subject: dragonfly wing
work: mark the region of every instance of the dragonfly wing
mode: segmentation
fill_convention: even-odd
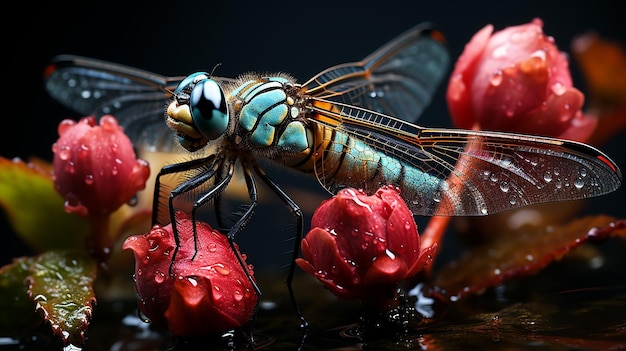
[[[45,75],[45,87],[50,95],[65,106],[86,116],[91,115],[98,117],[107,114],[115,116],[124,128],[136,147],[157,151],[172,151],[175,144],[172,134],[164,122],[164,110],[171,91],[182,77],[166,77],[138,69],[94,59],[68,55],[62,55],[54,58]]]
[[[622,184],[622,173],[608,157],[593,147],[580,143],[548,138],[504,133],[441,129],[426,129],[395,118],[352,106],[336,103],[331,110],[313,102],[312,108],[316,114],[312,120],[324,126],[327,141],[315,170],[320,183],[333,194],[345,187],[361,188],[372,194],[382,185],[389,184],[398,186],[407,204],[416,215],[470,216],[491,214],[531,204],[595,197],[615,190]]]
[[[304,89],[303,93],[319,97],[362,107],[385,114],[393,115],[408,121],[416,120],[428,104],[447,71],[450,59],[441,34],[426,24],[421,24],[404,33],[380,48],[361,61],[334,66],[318,74],[303,85]]]

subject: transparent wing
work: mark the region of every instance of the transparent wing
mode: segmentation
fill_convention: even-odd
[[[136,147],[157,151],[171,151],[175,143],[172,133],[165,124],[164,119],[165,104],[171,95],[170,93],[183,77],[166,77],[143,70],[99,60],[69,55],[56,56],[45,72],[45,87],[50,95],[65,106],[81,114],[99,116],[110,113],[117,118]]]
[[[362,107],[409,121],[415,121],[429,103],[437,87],[447,72],[450,59],[441,33],[431,28],[430,24],[421,24],[404,33],[380,48],[361,61],[334,66],[321,72],[303,85],[302,93],[322,98]]]
[[[549,138],[507,133],[423,128],[395,118],[345,104],[334,104],[330,109],[327,101],[315,100],[310,107],[315,112],[311,120],[332,131],[322,154],[322,161],[317,163],[316,174],[321,184],[333,194],[343,187],[363,188],[370,194],[384,184],[397,185],[410,208],[417,215],[437,215],[454,216],[485,215],[531,204],[594,197],[617,190],[622,182],[622,175],[616,164],[600,151],[586,144]]]

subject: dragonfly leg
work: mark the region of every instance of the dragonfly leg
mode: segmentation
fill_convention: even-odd
[[[211,164],[215,161],[217,155],[211,155],[205,158],[195,159],[185,162],[167,165],[161,169],[156,177],[154,189],[152,216],[152,225],[159,223],[158,219],[160,203],[161,193],[163,186],[161,183],[161,178],[166,175],[177,173],[179,173],[201,168]]]
[[[249,333],[250,345],[254,345],[254,335],[253,330],[259,307],[259,304],[262,293],[256,282],[250,274],[248,267],[235,245],[235,237],[250,220],[258,203],[258,193],[254,178],[246,162],[242,162],[242,167],[248,193],[250,204],[243,213],[238,214],[238,218],[235,223],[231,226],[226,235],[230,246],[236,257],[239,263],[243,269],[257,296],[257,300],[252,318],[249,325],[250,327]]]
[[[299,207],[261,168],[258,164],[254,163],[253,166],[255,172],[259,177],[279,198],[288,208],[296,219],[296,233],[294,239],[294,245],[287,278],[287,286],[291,300],[301,323],[300,326],[303,329],[308,329],[308,322],[304,317],[297,303],[293,287],[293,280],[296,266],[295,262],[297,257],[298,257],[301,239],[302,239],[304,230],[303,215],[302,211]]]
[[[180,196],[196,189],[204,185],[216,176],[216,168],[222,165],[221,159],[216,161],[216,157],[212,155],[205,158],[197,159],[187,162],[165,166],[158,175],[155,187],[155,197],[153,200],[153,220],[156,224],[158,220],[158,214],[160,201],[158,196],[163,186],[160,181],[161,177],[167,174],[180,173],[184,173],[190,171],[198,171],[197,175],[190,178],[180,184],[170,192],[168,200],[168,207],[169,217],[175,242],[175,247],[169,269],[169,274],[172,275],[172,270],[180,245],[180,240],[177,227],[177,223],[175,215],[176,211],[174,204],[175,199]],[[223,179],[220,183],[213,185],[208,193],[218,193],[224,190],[231,178],[228,177]],[[197,251],[197,234],[194,228],[194,258]]]

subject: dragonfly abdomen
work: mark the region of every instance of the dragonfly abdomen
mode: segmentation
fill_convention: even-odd
[[[317,136],[314,150],[306,161],[294,167],[305,172],[314,172],[322,185],[333,194],[342,188],[356,184],[367,193],[373,193],[384,185],[391,185],[399,187],[403,196],[412,207],[436,207],[436,196],[442,183],[441,179],[421,170],[416,166],[407,163],[388,155],[359,139],[331,127],[315,124],[311,127],[317,130],[313,134]]]

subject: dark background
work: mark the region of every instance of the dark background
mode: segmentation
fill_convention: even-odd
[[[36,5],[31,2],[18,2],[12,12],[6,11],[2,24],[3,42],[3,112],[0,145],[0,155],[8,158],[37,156],[51,160],[52,154],[50,147],[57,137],[56,126],[63,118],[82,117],[62,107],[46,95],[43,86],[42,73],[51,56],[67,53],[93,57],[138,67],[166,75],[185,75],[198,70],[210,71],[220,63],[217,73],[222,76],[232,76],[249,71],[273,72],[282,71],[290,73],[301,81],[332,65],[361,59],[382,44],[416,24],[425,21],[433,21],[446,34],[453,62],[473,34],[487,24],[494,24],[497,30],[508,26],[526,23],[537,17],[543,19],[545,32],[554,37],[561,51],[570,51],[570,40],[591,29],[607,38],[626,43],[625,15],[608,1],[564,2],[559,6],[547,1],[484,1],[479,4],[468,2],[386,0],[374,2],[367,1],[195,1],[164,1],[48,2]],[[261,206],[251,226],[257,229],[241,233],[241,247],[253,257],[282,255],[283,249],[274,250],[272,243],[286,240],[293,222],[286,211],[274,200],[270,206]],[[625,217],[625,190],[623,186],[619,192],[590,201],[591,212]],[[450,126],[442,88],[419,123],[431,126]],[[289,189],[306,186],[317,194],[304,207],[315,207],[322,195],[314,179],[304,180],[272,169],[272,174]],[[6,263],[11,256],[28,251],[13,236],[3,220],[2,233],[3,243],[0,250],[1,263]],[[623,134],[602,147],[626,170]],[[575,85],[584,91],[586,87],[573,61],[571,65]],[[289,260],[285,255],[277,261],[282,265]]]

